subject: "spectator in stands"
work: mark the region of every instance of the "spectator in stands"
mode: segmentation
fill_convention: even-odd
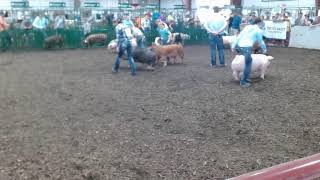
[[[1,39],[2,38],[3,38],[1,46],[2,47],[8,48],[11,44],[11,38],[7,30],[9,28],[9,24],[5,21],[4,14],[3,12],[0,12],[0,32],[2,35]]]
[[[89,18],[88,19],[83,25],[83,32],[85,36],[88,36],[91,32],[92,25],[94,21],[94,19],[92,16]]]
[[[57,32],[57,34],[59,30],[59,34],[65,27],[65,16],[61,13],[60,13],[56,15],[54,22],[54,28]]]
[[[290,22],[291,26],[295,25],[295,21],[294,18],[293,18],[291,13],[289,12],[287,12],[286,15],[288,18]]]
[[[286,46],[287,48],[289,45],[290,36],[291,28],[291,24],[290,20],[288,16],[286,16],[285,15],[284,20],[286,23],[287,28],[286,35],[286,39],[282,41],[282,45]]]
[[[272,21],[282,21],[283,20],[281,16],[283,16],[278,13],[277,13],[273,16],[272,17]]]
[[[224,50],[224,48],[222,36],[226,33],[224,32],[228,24],[225,18],[219,13],[219,7],[215,7],[213,8],[214,12],[210,18],[204,25],[204,26],[207,31],[209,35],[210,58],[211,67],[218,67],[216,64],[216,47],[218,51],[220,64],[219,67],[225,67]]]
[[[145,37],[143,33],[140,28],[136,27],[138,26],[133,26],[132,29],[133,36],[135,37],[137,42],[137,46],[141,48],[144,48],[144,43]]]
[[[298,26],[302,26],[304,21],[302,17],[303,15],[300,11],[297,18],[295,21],[295,25]]]
[[[170,12],[169,15],[168,15],[166,20],[168,21],[166,22],[174,21],[173,14],[174,13]]]
[[[141,21],[141,27],[143,31],[145,36],[150,36],[151,32],[151,22],[150,15],[151,17],[150,13],[147,13],[146,11],[145,16]]]
[[[170,32],[173,33],[175,32],[175,24],[174,20],[170,20],[172,21],[169,21],[168,27]]]
[[[230,28],[231,32],[231,35],[236,35],[240,32],[240,28],[241,20],[242,20],[238,12],[234,12],[233,15],[233,17],[231,21],[231,30]]]
[[[108,14],[107,18],[108,22],[108,26],[112,27],[113,25],[114,20],[115,22],[115,17],[113,13],[109,14]]]
[[[191,18],[190,16],[190,12],[188,12],[190,11],[186,12],[185,16],[183,18],[184,25],[187,27],[189,26],[189,22]]]
[[[161,14],[157,11],[156,11],[152,13],[152,21],[154,22],[159,19],[160,15]]]
[[[49,23],[47,18],[42,14],[41,14],[37,16],[36,17],[33,22],[32,24],[35,28],[39,30],[43,36],[43,38],[46,38],[47,37],[46,30],[47,27]]]
[[[21,27],[20,28],[24,30],[28,30],[32,29],[32,22],[31,17],[29,12],[26,12],[23,20],[21,24]]]
[[[248,24],[253,24],[254,21],[256,17],[255,14],[255,12],[252,12],[249,17],[248,20]]]
[[[266,20],[270,20],[271,17],[271,13],[270,12],[266,12],[265,16],[266,15],[265,21]]]
[[[22,11],[18,11],[17,14],[17,22],[20,23],[23,21],[24,16]]]
[[[316,17],[314,23],[313,21],[312,26],[320,26],[320,15]]]
[[[303,26],[308,26],[312,25],[313,22],[312,19],[309,18],[309,15],[306,14],[304,17],[305,17],[303,22]]]
[[[159,33],[160,39],[160,41],[161,45],[165,45],[168,44],[169,39],[171,36],[171,32],[169,30],[168,26],[163,22],[159,20],[158,24],[158,28],[157,29]]]

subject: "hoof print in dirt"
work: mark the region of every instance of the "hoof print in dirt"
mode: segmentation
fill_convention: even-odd
[[[164,121],[164,122],[169,123],[172,121],[170,118],[166,118]]]

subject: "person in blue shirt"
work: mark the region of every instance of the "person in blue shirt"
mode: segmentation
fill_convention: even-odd
[[[238,12],[235,12],[232,19],[231,24],[231,35],[238,35],[238,34],[240,31],[240,25],[242,20]]]
[[[136,75],[136,68],[135,63],[132,57],[132,48],[131,41],[129,41],[133,38],[132,31],[133,23],[130,21],[128,17],[125,17],[122,21],[122,22],[117,25],[115,29],[116,29],[116,36],[118,44],[119,51],[115,59],[115,63],[112,68],[112,72],[115,73],[117,73],[120,65],[120,59],[125,52],[127,52],[128,63],[129,63],[131,71],[131,75],[134,76]]]
[[[162,45],[166,45],[170,42],[168,42],[170,37],[171,37],[171,33],[168,27],[164,22],[160,21],[159,21],[158,25],[159,27],[157,29],[159,33],[160,39],[160,44]]]
[[[214,12],[212,16],[210,18],[204,25],[209,34],[209,41],[210,53],[211,67],[217,67],[216,62],[216,57],[215,52],[217,47],[218,51],[220,64],[220,68],[225,66],[224,55],[224,48],[222,36],[225,34],[225,28],[226,30],[228,24],[226,20],[222,15],[217,12],[219,12],[219,8],[218,7],[214,7]]]
[[[252,49],[253,45],[257,42],[259,43],[260,47],[263,51],[263,54],[267,52],[266,46],[263,40],[263,33],[264,25],[263,21],[259,18],[256,18],[253,23],[252,25],[247,25],[240,33],[231,44],[231,48],[232,52],[235,52],[235,48],[237,48],[240,52],[240,54],[244,55],[245,59],[245,65],[243,74],[240,81],[240,86],[243,87],[248,87],[251,85],[250,82],[249,77],[251,69],[252,61],[251,52],[252,54]]]

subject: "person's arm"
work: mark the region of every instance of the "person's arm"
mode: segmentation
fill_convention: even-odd
[[[119,26],[118,24],[115,28],[116,34],[116,39],[119,40]],[[119,42],[119,41],[118,40],[118,42]]]
[[[244,35],[246,32],[247,34],[247,32],[246,28],[242,30],[238,36],[236,36],[236,37],[231,44],[231,50],[234,52],[235,47],[237,46],[240,40]]]
[[[260,46],[263,50],[263,53],[266,53],[267,51],[265,43],[263,40],[263,36],[262,33],[257,33],[256,36],[258,42]]]
[[[211,33],[214,34],[215,32],[210,30],[209,26],[208,28],[208,23],[206,23],[208,22],[204,23],[204,28],[209,32],[207,33]]]
[[[308,27],[313,28],[319,26],[320,26],[320,22],[319,24],[312,24]]]
[[[224,21],[224,25],[219,31],[218,30],[216,34],[218,34],[224,31],[228,25],[228,22],[226,21]]]
[[[1,18],[0,16],[0,26],[1,26],[5,29],[6,29],[10,26],[9,25],[2,16]]]
[[[238,43],[239,42],[241,33],[237,36],[236,37],[234,40],[233,42],[232,40],[231,47],[231,51],[234,52],[235,48]]]

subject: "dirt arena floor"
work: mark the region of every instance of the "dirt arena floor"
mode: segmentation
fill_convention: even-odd
[[[232,55],[227,49],[226,56],[228,67],[216,69],[209,68],[209,50],[207,46],[186,46],[185,51],[185,65],[171,65],[160,71],[153,72],[144,71],[140,64],[137,77],[131,77],[126,62],[122,62],[120,72],[115,75],[111,73],[111,67],[115,57],[107,53],[105,49],[21,52],[14,54],[7,52],[0,55],[0,180],[6,180],[154,180],[162,179],[173,180],[189,180],[224,179],[310,155],[320,152],[320,51],[282,48],[270,48],[268,52],[275,57],[264,81],[256,81],[251,88],[242,88],[233,80],[230,66]]]

